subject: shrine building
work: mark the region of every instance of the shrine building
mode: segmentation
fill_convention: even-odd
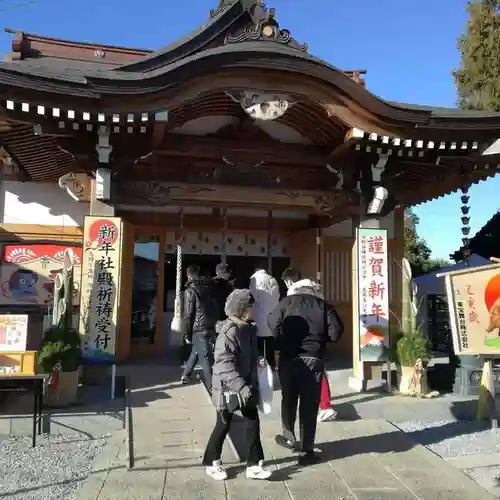
[[[404,209],[462,189],[496,174],[500,168],[496,145],[500,127],[500,113],[473,112],[386,101],[367,90],[365,71],[340,69],[312,55],[306,44],[279,22],[275,11],[256,0],[223,0],[207,14],[207,22],[184,37],[156,51],[64,40],[12,30],[12,52],[0,66],[1,243],[2,247],[0,313],[30,313],[30,328],[38,332],[51,305],[50,278],[64,247],[72,247],[84,274],[78,275],[75,296],[75,323],[93,343],[99,344],[97,311],[86,311],[84,319],[77,320],[80,307],[103,307],[97,294],[106,295],[113,309],[103,348],[120,360],[160,355],[179,345],[181,337],[174,325],[186,265],[197,264],[212,273],[220,260],[229,263],[238,286],[246,287],[256,267],[264,267],[278,278],[287,266],[297,267],[305,276],[321,281],[327,299],[335,304],[347,327],[337,352],[351,358],[354,338],[359,334],[357,261],[353,253],[358,227],[378,227],[386,236],[387,293],[391,331],[397,331],[401,312]],[[85,253],[93,245],[102,263],[104,244],[113,246],[112,292],[91,281],[91,268]],[[374,200],[381,209],[371,211]]]

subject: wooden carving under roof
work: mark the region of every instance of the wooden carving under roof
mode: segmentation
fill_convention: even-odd
[[[208,22],[180,40],[154,52],[63,41],[17,32],[13,45],[15,60],[0,65],[0,139],[5,149],[32,181],[55,180],[71,172],[90,175],[97,167],[96,144],[98,131],[104,126],[113,148],[111,163],[117,181],[160,182],[279,189],[293,191],[301,189],[358,193],[371,168],[383,157],[385,166],[381,181],[405,204],[418,203],[458,188],[465,181],[474,182],[497,173],[498,155],[482,156],[482,152],[497,136],[500,125],[500,114],[462,111],[394,103],[376,97],[364,88],[360,70],[347,75],[306,52],[276,21],[275,12],[256,0],[226,0],[213,10]],[[241,95],[276,96],[287,103],[269,123],[243,121],[248,108],[242,104]],[[203,137],[186,136],[185,129],[196,120],[215,116],[236,119],[237,127],[219,128]],[[284,140],[269,137],[281,127],[293,130],[303,141],[302,146],[283,144]]]
[[[186,184],[169,182],[147,181],[140,181],[132,182],[124,180],[116,182],[113,186],[112,201],[115,205],[131,207],[137,205],[155,208],[166,206],[172,204],[186,204],[232,207],[249,207],[269,209],[280,208],[305,211],[307,213],[325,216],[339,215],[337,210],[341,209],[346,218],[358,212],[359,198],[346,191],[340,190],[288,190],[277,187],[260,188],[229,186],[210,184]]]

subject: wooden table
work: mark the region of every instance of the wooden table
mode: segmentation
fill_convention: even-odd
[[[0,392],[32,392],[33,396],[33,417],[32,440],[32,446],[36,447],[36,436],[41,434],[42,428],[43,403],[44,381],[48,376],[44,374],[29,375],[23,374],[8,374],[4,375],[0,375]]]

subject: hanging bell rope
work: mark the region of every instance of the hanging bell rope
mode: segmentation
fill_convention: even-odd
[[[182,272],[183,248],[182,248],[184,240],[184,212],[182,207],[179,214],[180,218],[180,230],[177,239],[177,245],[176,252],[177,250],[176,259],[176,300],[180,300],[181,294]]]
[[[461,221],[462,245],[463,243],[462,252],[465,263],[467,263],[471,253],[469,246],[470,242],[470,238],[469,237],[471,229],[470,226],[470,217],[469,215],[470,207],[469,203],[470,199],[469,193],[468,195],[469,187],[468,182],[466,174],[462,170],[463,183],[460,189],[462,194],[461,195]]]
[[[273,241],[273,224],[272,211],[269,209],[267,219],[267,257],[268,263],[267,268],[269,275],[272,275],[273,261],[272,263],[273,257],[272,252],[273,244],[272,239]]]
[[[319,285],[321,285],[322,275],[321,257],[322,255],[322,228],[318,227],[316,231],[316,280]]]
[[[228,263],[227,262],[227,238],[228,216],[228,210],[224,208],[223,210],[222,208],[222,213],[223,223],[221,237],[221,262],[224,264]]]

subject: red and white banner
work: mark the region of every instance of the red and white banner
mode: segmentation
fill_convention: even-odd
[[[365,361],[382,361],[388,359],[390,342],[389,331],[389,295],[387,230],[382,229],[361,228],[357,229],[357,240],[358,260],[357,264],[358,274],[357,279],[360,340],[360,360]]]

